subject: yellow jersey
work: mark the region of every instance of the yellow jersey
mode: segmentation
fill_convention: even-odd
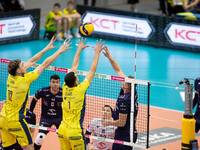
[[[24,74],[24,76],[13,76],[9,74],[7,81],[7,96],[6,101],[1,112],[1,115],[5,117],[7,121],[18,121],[23,119],[24,117],[25,119],[26,113],[27,103],[29,99],[29,87],[32,82],[38,78],[38,74],[37,71],[34,70],[34,71]]]
[[[75,9],[74,8],[70,14],[69,11],[68,11],[66,7],[63,11],[63,14],[67,14],[71,15],[72,14],[74,14],[78,11]]]
[[[52,19],[56,16],[62,15],[64,14],[60,11],[56,14],[52,11],[51,10],[47,16],[45,23],[45,27],[46,29],[50,27],[50,26],[54,26],[54,19]]]
[[[62,105],[63,115],[63,119],[61,123],[63,125],[67,128],[76,129],[82,129],[82,124],[84,119],[85,111],[85,104],[86,106],[85,99],[85,93],[88,87],[89,87],[89,83],[87,79],[84,79],[84,81],[75,87],[69,88],[67,85],[63,84],[63,100]]]

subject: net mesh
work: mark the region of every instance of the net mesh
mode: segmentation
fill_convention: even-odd
[[[119,95],[121,82],[119,81],[108,79],[112,76],[110,76],[99,74],[95,74],[91,84],[86,92],[86,107],[85,116],[84,120],[83,125],[84,132],[92,119],[97,118],[102,118],[102,109],[104,105],[110,105],[114,110],[116,103],[116,101]],[[148,138],[149,110],[149,84],[145,85],[137,83],[136,89],[137,91],[139,104],[136,124],[136,128],[138,132],[136,144],[148,147],[148,141],[147,143]],[[32,96],[36,93],[38,89],[49,86],[50,76],[56,74],[60,76],[61,86],[64,82],[64,78],[66,74],[65,71],[54,71],[56,67],[50,67],[45,70],[44,71],[37,80],[32,83],[30,87],[30,96],[28,104],[28,109],[32,100]],[[0,76],[3,82],[0,82],[1,91],[0,98],[1,103],[0,104],[0,110],[1,110],[6,99],[6,83],[8,74],[7,69],[7,63],[3,63],[1,58],[0,68],[1,72]],[[39,100],[36,105],[34,112],[36,115],[36,121],[38,125],[40,120],[41,114],[41,100]],[[81,71],[77,71],[78,79],[80,84],[85,78],[85,72]],[[27,72],[34,70],[34,68],[30,68]]]

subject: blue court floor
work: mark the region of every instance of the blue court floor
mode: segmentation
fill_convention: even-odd
[[[150,89],[150,105],[165,108],[177,110],[184,111],[184,103],[180,96],[180,92],[185,90],[175,90],[175,85],[167,85],[169,84],[177,84],[185,78],[195,79],[200,76],[200,53],[188,52],[179,50],[162,48],[157,48],[149,46],[139,45],[137,47],[137,73],[136,78],[143,80],[149,80],[152,85]],[[127,76],[130,75],[134,76],[135,51],[135,47],[134,43],[129,43],[109,40],[105,40],[105,43],[110,51],[111,54],[121,67],[123,71]],[[45,47],[49,42],[48,40],[44,40],[43,41],[41,37],[40,40],[19,43],[4,45],[0,46],[0,58],[13,59],[19,58],[23,61],[26,61],[34,55]],[[93,59],[94,53],[92,46],[96,46],[96,38],[91,38],[89,36],[85,44],[91,46],[82,51],[80,58],[80,62],[78,70],[89,71],[91,63]],[[72,39],[72,48],[61,55],[52,65],[53,66],[67,68],[71,68],[72,63],[77,47],[78,39]],[[105,56],[101,54],[99,61],[98,67],[96,72],[101,74],[116,75],[109,62]],[[40,59],[38,63],[41,64],[45,59],[56,51],[55,49],[49,51]],[[58,48],[62,45],[62,42],[56,41],[54,45]],[[169,83],[166,85],[158,86],[159,84],[154,82],[158,82]],[[195,81],[189,80],[193,83]],[[163,87],[168,86],[170,87]]]

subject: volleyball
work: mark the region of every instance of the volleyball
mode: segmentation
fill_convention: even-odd
[[[90,22],[83,22],[80,27],[80,31],[83,35],[88,36],[92,34],[94,29],[94,27],[92,23]]]

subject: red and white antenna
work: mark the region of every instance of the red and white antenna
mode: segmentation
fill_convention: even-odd
[[[136,65],[137,51],[137,23],[136,26],[136,31],[135,44],[135,65],[134,76],[136,79]]]

